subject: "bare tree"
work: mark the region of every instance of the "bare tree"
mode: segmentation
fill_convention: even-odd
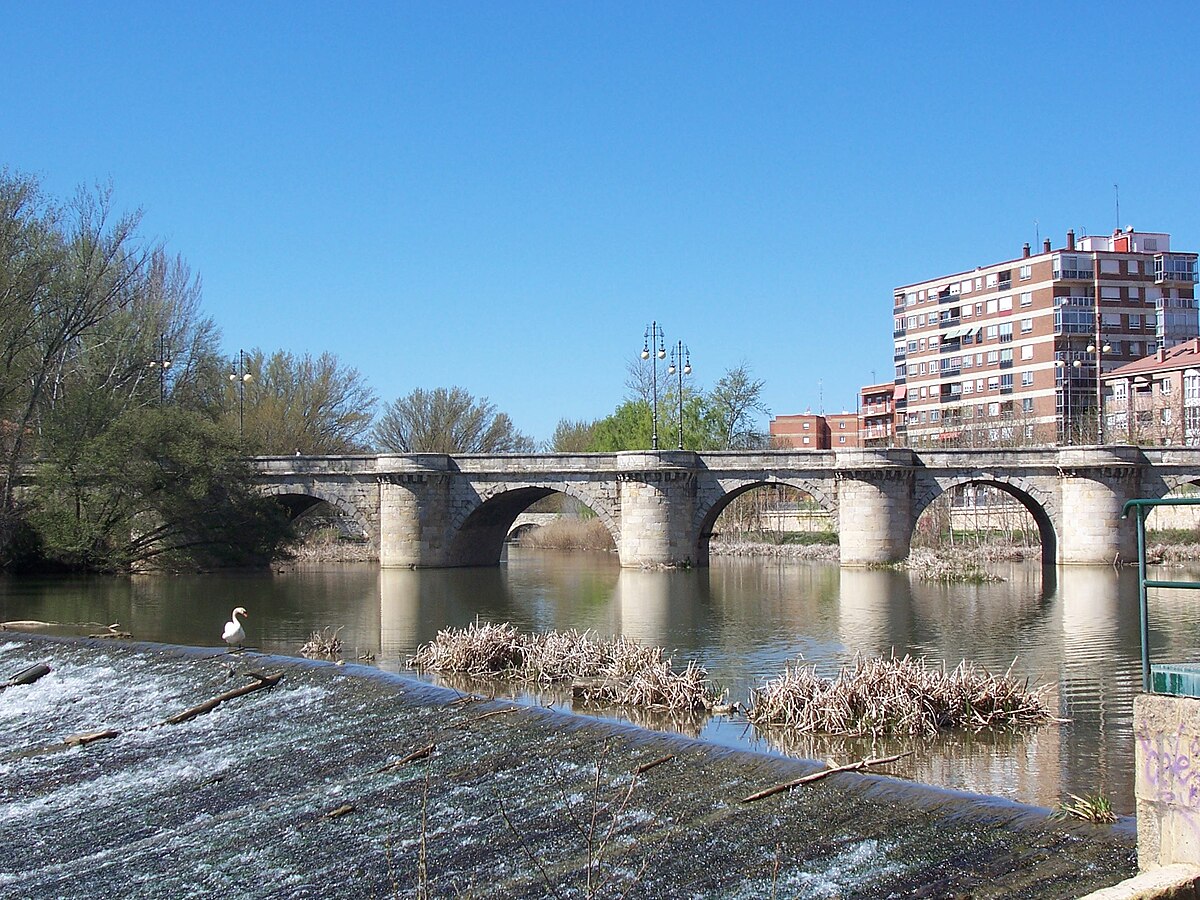
[[[498,412],[493,404],[485,398],[476,398],[460,387],[428,389],[419,388],[390,404],[371,435],[375,446],[381,450],[400,453],[425,452],[454,454],[473,453],[511,453],[532,452],[537,447],[533,439],[518,431],[507,414]]]
[[[228,380],[226,407],[231,418],[239,413],[238,405],[244,406],[244,429],[246,447],[262,453],[289,454],[297,450],[307,454],[330,454],[364,452],[377,400],[376,395],[356,369],[343,365],[333,353],[324,353],[315,358],[307,354],[297,356],[285,351],[277,351],[267,358],[262,350],[253,350],[246,359],[246,368],[252,378],[242,384],[244,403],[236,380]]]

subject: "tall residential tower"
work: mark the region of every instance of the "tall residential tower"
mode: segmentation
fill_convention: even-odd
[[[1019,258],[902,286],[894,291],[895,397],[909,444],[1008,445],[1060,442],[1102,442],[1107,439],[1098,410],[1103,407],[1100,374],[1200,335],[1195,300],[1197,253],[1172,252],[1169,234],[1129,230],[1077,239],[1068,231],[1065,248],[1053,249],[1048,238],[1036,255],[1026,243]]]

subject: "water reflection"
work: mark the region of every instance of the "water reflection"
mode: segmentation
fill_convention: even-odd
[[[24,579],[0,578],[0,618],[120,625],[140,640],[220,647],[220,629],[234,605],[249,608],[248,641],[271,652],[296,654],[314,630],[339,626],[347,659],[371,653],[381,667],[398,671],[419,645],[434,639],[438,630],[476,620],[508,621],[525,630],[591,628],[603,635],[623,635],[672,650],[679,663],[696,659],[736,699],[745,700],[761,681],[780,672],[787,661],[802,658],[829,675],[857,654],[912,654],[953,665],[966,658],[994,671],[1013,670],[1037,684],[1051,684],[1050,703],[1068,723],[1021,734],[994,737],[958,736],[920,745],[899,771],[922,780],[1053,805],[1066,793],[1108,792],[1121,812],[1132,810],[1132,699],[1141,687],[1136,572],[1106,568],[1043,569],[1039,564],[1001,564],[1002,583],[960,586],[912,580],[904,573],[840,568],[831,564],[752,559],[718,559],[710,569],[670,572],[621,569],[610,554],[556,555],[514,550],[499,568],[451,570],[381,570],[372,565],[317,566],[276,573],[174,577]],[[1157,590],[1151,592],[1151,640],[1155,661],[1200,662],[1200,609],[1188,592]],[[836,741],[771,732],[758,739],[762,748],[826,759],[886,753],[895,744]],[[744,722],[665,722],[644,716],[640,721],[722,741],[743,742]],[[525,694],[526,687],[463,685],[459,688]],[[565,693],[533,697],[533,702],[570,703]],[[1173,569],[1160,577],[1198,580],[1198,573]]]

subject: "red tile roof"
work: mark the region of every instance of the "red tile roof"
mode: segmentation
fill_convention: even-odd
[[[1166,350],[1161,350],[1152,355],[1124,365],[1103,375],[1104,380],[1128,377],[1138,375],[1162,373],[1190,368],[1200,368],[1200,338],[1196,338]]]

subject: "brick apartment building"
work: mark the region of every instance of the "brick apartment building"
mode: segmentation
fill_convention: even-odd
[[[893,400],[898,426],[906,432],[896,443],[1019,444],[1096,440],[1102,374],[1200,335],[1194,294],[1197,277],[1197,254],[1171,251],[1169,234],[1129,230],[1077,239],[1068,231],[1064,248],[1052,249],[1049,238],[1035,255],[1026,244],[1020,257],[895,288],[893,301],[896,375]]]
[[[769,422],[769,431],[772,447],[779,449],[812,449],[817,450],[840,449],[859,446],[859,418],[857,414],[844,412],[839,414],[819,415],[812,414],[776,416]]]
[[[1125,442],[1133,444],[1169,444],[1195,446],[1200,445],[1200,339],[1195,339],[1168,349],[1160,349],[1155,354],[1120,367],[1104,375],[1105,437],[1111,442]]]
[[[864,446],[891,446],[895,444],[898,430],[902,431],[903,421],[897,422],[896,386],[894,382],[863,386],[859,392],[859,409],[858,422],[860,443]]]

